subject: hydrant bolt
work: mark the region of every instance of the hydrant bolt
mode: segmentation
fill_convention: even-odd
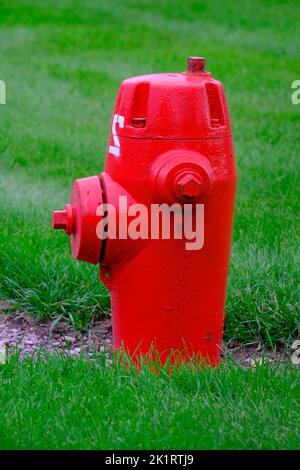
[[[63,211],[54,211],[53,214],[53,229],[65,229],[67,224],[67,214],[65,210],[61,210]]]
[[[201,73],[205,72],[205,57],[198,57],[190,56],[192,57],[188,57],[187,68],[187,72],[192,73]]]
[[[178,175],[176,179],[175,178],[174,188],[176,196],[181,199],[190,201],[197,199],[203,190],[203,182],[198,175],[191,173],[185,173]]]
[[[69,204],[67,204],[64,210],[60,211],[53,211],[52,225],[53,229],[59,230],[62,229],[64,230],[66,234],[71,235],[73,226],[73,215],[72,206]]]

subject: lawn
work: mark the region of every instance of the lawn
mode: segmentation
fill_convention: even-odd
[[[287,366],[278,370],[265,364],[246,371],[227,362],[217,370],[184,369],[170,376],[162,370],[157,377],[144,368],[138,375],[133,369],[125,371],[117,366],[106,368],[104,355],[98,355],[90,365],[83,357],[78,359],[49,356],[47,360],[40,360],[34,363],[30,358],[20,365],[17,354],[5,367],[0,368],[0,395],[1,409],[0,432],[0,449],[190,449],[297,449],[299,445],[299,419],[298,406],[300,395],[299,375],[295,367]]]
[[[78,328],[83,328],[109,310],[109,294],[99,279],[98,268],[72,259],[67,236],[51,230],[51,213],[68,203],[72,180],[100,173],[103,169],[113,104],[121,81],[130,76],[146,73],[184,71],[188,55],[206,55],[208,68],[225,86],[231,113],[239,180],[226,312],[225,341],[260,342],[271,348],[288,344],[299,337],[299,179],[300,108],[291,102],[292,82],[300,77],[299,2],[282,0],[202,1],[90,0],[84,3],[76,0],[2,0],[0,7],[0,77],[7,85],[7,105],[0,105],[0,299],[11,301],[11,308],[41,318],[68,319]],[[7,366],[0,368],[0,448],[296,448],[299,420],[297,388],[299,368],[287,366],[277,370],[263,366],[245,371],[229,364],[215,371],[185,371],[170,378],[162,373],[157,377],[144,371],[139,375],[106,367],[100,357],[91,365],[82,358],[78,360],[50,357],[45,361],[19,363],[15,355]]]

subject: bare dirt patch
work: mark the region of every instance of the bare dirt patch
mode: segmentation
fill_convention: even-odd
[[[66,323],[61,322],[54,327],[50,321],[38,321],[33,317],[19,312],[6,315],[8,304],[0,303],[0,343],[5,344],[10,355],[13,351],[19,350],[21,356],[34,354],[38,351],[43,350],[49,352],[62,352],[75,356],[79,355],[82,352],[90,354],[94,351],[110,350],[112,346],[112,332],[111,321],[109,317],[102,319],[104,320],[94,322],[92,326],[87,330],[83,332],[77,331],[73,329]],[[223,352],[224,357],[229,356],[236,362],[241,364],[245,367],[256,367],[256,364],[262,361],[272,363],[279,362],[283,362],[288,359],[286,351],[279,349],[273,351],[261,348],[259,343],[248,345],[243,345],[233,341],[225,346]]]
[[[278,347],[274,350],[263,348],[260,342],[249,344],[244,344],[234,341],[225,346],[222,355],[225,357],[230,357],[237,363],[242,364],[244,368],[250,367],[255,368],[259,364],[263,363],[267,363],[271,364],[280,362],[281,363],[287,362],[291,358],[287,350],[282,348],[278,348]]]
[[[93,351],[100,351],[106,349],[110,349],[112,342],[112,335],[111,322],[108,318],[95,322],[91,328],[84,332],[82,332],[71,329],[69,325],[61,322],[53,328],[51,321],[41,322],[37,322],[36,319],[25,314],[19,313],[8,315],[0,313],[0,342],[6,344],[9,353],[16,350],[20,351],[21,355],[28,354],[30,355],[41,349],[48,352],[55,352],[60,351],[75,356],[83,352],[91,353]]]

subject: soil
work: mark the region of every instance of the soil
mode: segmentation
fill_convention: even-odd
[[[102,320],[94,322],[92,326],[86,331],[82,332],[72,329],[69,324],[61,322],[53,328],[51,321],[37,321],[36,317],[32,317],[21,312],[15,312],[12,314],[5,313],[5,303],[1,301],[0,324],[0,344],[5,344],[9,354],[18,349],[21,358],[25,355],[36,355],[39,351],[56,352],[63,352],[72,356],[76,356],[83,352],[91,355],[93,351],[101,351],[105,350],[110,351],[112,346],[112,332],[111,321],[108,316]],[[286,352],[279,350],[273,351],[260,348],[259,343],[244,345],[232,340],[224,347],[223,356],[229,356],[236,362],[240,363],[245,367],[255,367],[257,362],[267,361],[272,363],[286,361]]]
[[[20,352],[20,356],[36,354],[38,351],[55,352],[59,351],[73,356],[77,356],[82,352],[86,352],[90,354],[94,351],[110,350],[112,343],[112,333],[111,322],[109,318],[94,322],[93,327],[84,332],[81,332],[73,329],[66,323],[61,322],[53,328],[51,321],[38,321],[33,317],[26,314],[18,313],[12,314],[0,314],[0,343],[5,344],[9,354],[17,350]]]

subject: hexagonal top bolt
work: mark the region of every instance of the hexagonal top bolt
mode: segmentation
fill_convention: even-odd
[[[205,71],[205,57],[199,57],[191,56],[193,57],[188,57],[187,64],[187,72],[192,73],[206,72]]]
[[[73,212],[72,207],[70,204],[66,204],[65,209],[61,211],[53,211],[52,220],[52,227],[57,230],[62,229],[64,230],[66,234],[71,235],[73,228]]]
[[[195,173],[191,172],[186,172],[179,174],[175,180],[174,184],[174,188],[176,196],[183,200],[188,201],[192,201],[196,199],[202,192],[204,188],[204,184],[200,176]]]

